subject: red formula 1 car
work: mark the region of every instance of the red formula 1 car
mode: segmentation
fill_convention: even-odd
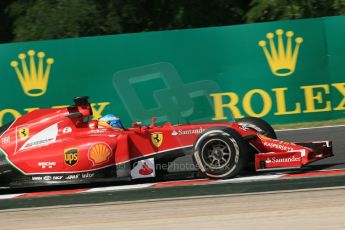
[[[257,171],[292,168],[299,168],[310,163],[333,155],[330,141],[321,141],[305,143],[292,143],[276,140],[276,134],[270,125],[258,118],[245,118],[233,123],[226,122],[190,124],[186,125],[172,125],[168,123],[161,126],[156,126],[154,120],[150,126],[143,126],[139,123],[134,123],[132,128],[115,129],[100,127],[97,120],[87,120],[93,113],[87,97],[79,97],[74,99],[75,105],[63,108],[35,110],[0,128],[0,187],[14,187],[37,186],[54,184],[87,183],[103,181],[140,179],[157,177],[167,172],[165,165],[179,157],[188,154],[192,155],[197,169],[206,177],[218,179],[236,177],[243,168],[254,167]]]

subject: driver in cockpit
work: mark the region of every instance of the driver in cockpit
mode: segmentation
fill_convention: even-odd
[[[104,116],[100,118],[99,117],[98,123],[98,127],[112,128],[115,129],[124,129],[124,127],[120,119],[113,114],[108,114]]]

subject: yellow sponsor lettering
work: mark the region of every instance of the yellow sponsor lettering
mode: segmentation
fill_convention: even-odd
[[[228,118],[224,115],[226,110],[228,110],[233,113],[234,118],[242,118],[243,115],[248,116],[263,117],[271,113],[272,110],[277,110],[272,114],[277,115],[287,115],[304,113],[327,112],[334,110],[345,110],[345,82],[341,83],[337,83],[303,86],[299,87],[301,94],[296,95],[296,90],[294,97],[288,97],[289,88],[285,87],[271,89],[271,93],[262,89],[252,89],[245,93],[242,100],[240,96],[234,92],[226,92],[210,94],[213,99],[214,104],[215,116],[211,119],[216,120],[224,120]],[[335,102],[336,107],[332,108],[332,105],[330,97],[330,88],[333,87],[341,94],[342,98]],[[302,95],[304,100],[300,101],[289,101],[290,98],[300,98]],[[275,99],[275,103],[274,107],[272,103]],[[253,101],[258,102],[254,106]]]
[[[110,105],[110,102],[102,102],[100,103],[92,103],[91,105],[93,112],[93,118],[96,119],[100,118],[102,115],[102,113],[106,107],[106,106]],[[98,106],[98,108],[95,107]]]
[[[224,120],[229,118],[224,115],[224,109],[226,108],[230,110],[234,116],[234,118],[240,118],[244,117],[241,113],[237,106],[237,104],[239,101],[239,99],[236,93],[228,92],[226,93],[220,93],[210,94],[211,97],[213,97],[215,112],[215,117],[211,119],[214,120]],[[228,104],[222,100],[225,99],[229,100]]]
[[[339,93],[343,96],[343,98],[340,102],[334,109],[335,110],[345,110],[345,83],[333,83],[335,84],[330,84],[337,89]]]
[[[68,107],[68,105],[61,105],[57,106],[53,106],[52,108],[58,108],[56,109]]]
[[[299,87],[304,90],[305,99],[305,103],[306,109],[302,112],[307,113],[320,112],[331,111],[331,102],[329,101],[325,101],[325,95],[329,95],[330,91],[329,85],[327,84],[323,84],[321,85],[317,85],[305,86]],[[321,108],[316,108],[317,104],[319,106],[324,106]]]
[[[16,119],[20,117],[21,116],[20,112],[17,111],[13,109],[3,109],[5,110],[1,110],[0,113],[0,126],[4,125],[3,124],[3,121],[6,115],[7,116],[12,116],[14,120],[15,119]]]
[[[270,95],[265,91],[261,89],[254,89],[249,91],[244,95],[243,102],[243,108],[246,113],[250,116],[257,117],[262,117],[268,114],[270,111],[272,107],[272,101]],[[262,101],[262,108],[260,112],[255,112],[252,107],[252,99],[254,95],[257,95],[261,97]]]
[[[277,107],[277,112],[274,113],[274,115],[281,115],[296,114],[301,113],[301,104],[298,102],[295,103],[295,107],[293,110],[287,111],[287,109],[285,93],[288,89],[289,88],[273,88],[272,91],[275,92],[276,101]]]
[[[72,153],[70,154],[66,154],[65,157],[65,161],[71,163],[74,161],[76,161],[78,158],[78,154],[76,153]]]
[[[40,108],[25,108],[24,111],[28,113],[38,109]]]

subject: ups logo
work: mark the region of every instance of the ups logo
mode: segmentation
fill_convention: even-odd
[[[72,166],[76,164],[78,161],[78,149],[74,148],[70,149],[66,149],[64,152],[64,160],[65,164],[69,165],[67,166]]]

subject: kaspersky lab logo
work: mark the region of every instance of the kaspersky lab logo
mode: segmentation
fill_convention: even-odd
[[[281,29],[277,29],[274,34],[271,32],[266,35],[269,45],[269,50],[266,46],[267,42],[263,40],[259,41],[258,45],[262,48],[268,63],[273,74],[277,76],[288,76],[294,73],[296,64],[297,62],[300,45],[303,41],[303,37],[298,37],[293,41],[294,32],[288,30],[285,34],[285,40],[284,37],[284,31]],[[287,42],[284,44],[284,40]],[[277,35],[275,38],[275,33]]]
[[[22,53],[19,54],[18,57],[20,61],[20,65],[17,60],[10,63],[14,69],[16,73],[23,90],[25,94],[31,97],[37,97],[45,94],[47,88],[51,66],[54,62],[54,58],[47,58],[44,64],[45,52],[38,52],[35,58],[36,53],[34,50],[30,50],[27,52],[28,56],[28,64],[27,62],[27,58],[26,54]]]

